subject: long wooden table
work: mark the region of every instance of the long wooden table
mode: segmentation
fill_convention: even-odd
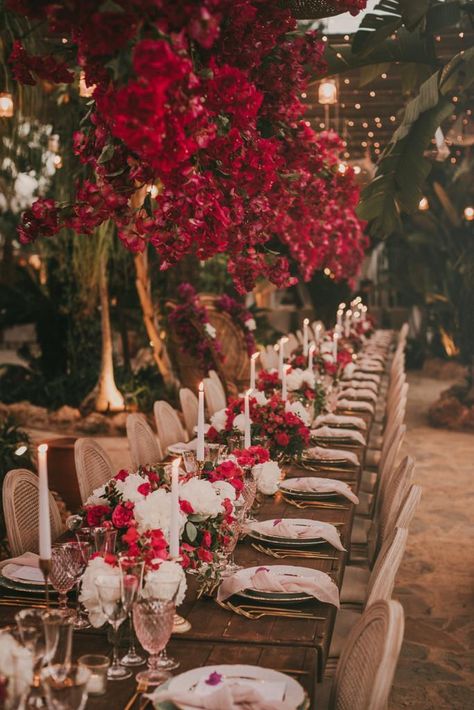
[[[313,612],[319,619],[266,617],[259,619],[247,619],[219,606],[213,598],[197,598],[195,578],[188,576],[188,590],[185,601],[178,611],[191,623],[191,630],[183,635],[174,635],[169,645],[169,654],[180,660],[180,672],[202,665],[226,663],[248,663],[274,668],[291,674],[304,686],[312,703],[316,684],[322,677],[327,658],[336,612],[334,605],[320,603],[316,600],[298,607]],[[338,524],[345,552],[339,552],[327,543],[318,547],[318,551],[337,558],[333,560],[297,558],[275,559],[255,549],[248,537],[239,544],[236,551],[236,561],[243,566],[258,566],[276,564],[285,564],[309,567],[329,573],[340,589],[349,552],[354,510],[354,505],[344,497],[330,499],[341,508],[308,507],[302,510],[286,501],[280,493],[264,499],[257,513],[258,519],[307,517],[313,519]],[[357,494],[365,455],[365,446],[344,447],[357,454],[360,462],[360,466],[344,469],[325,469],[318,472],[295,466],[287,468],[286,476],[321,476],[346,480]],[[120,710],[135,690],[136,685],[133,677],[124,681],[109,682],[106,697],[90,698],[87,705],[88,710]],[[74,653],[76,657],[87,652],[110,654],[110,649],[104,629],[75,632]],[[17,610],[29,604],[26,597],[23,605],[0,604],[0,626],[11,623]],[[367,441],[370,431],[371,417],[363,413],[368,425],[366,433]],[[4,589],[3,599],[9,595]]]

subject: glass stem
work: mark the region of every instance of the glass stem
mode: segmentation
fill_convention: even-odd
[[[159,659],[162,653],[166,651],[166,649],[162,649],[164,650],[159,653],[161,654],[152,654],[149,656],[148,665],[150,669],[154,671],[159,670]]]
[[[67,610],[67,593],[62,591],[59,595],[59,607],[61,611],[63,611]]]
[[[118,668],[120,665],[118,654],[118,628],[115,627],[115,625],[112,625],[113,633],[113,649],[112,664],[112,668]]]
[[[80,622],[81,616],[81,605],[79,600],[81,585],[81,578],[79,578],[76,583],[76,620]]]
[[[135,635],[132,617],[132,613],[130,611],[129,613],[129,621],[130,637],[128,654],[132,655],[136,655]]]

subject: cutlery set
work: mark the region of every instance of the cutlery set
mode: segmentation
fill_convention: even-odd
[[[223,608],[251,620],[257,620],[267,616],[274,617],[280,617],[298,619],[306,619],[324,621],[327,617],[318,616],[306,611],[273,606],[257,606],[245,604],[239,605],[235,605],[228,601],[224,602],[216,600],[219,605]]]
[[[273,548],[255,543],[250,544],[254,549],[267,555],[279,559],[290,557],[312,559],[327,560],[331,561],[338,560],[338,556],[325,554],[314,551],[291,548],[288,549],[284,548]]]
[[[317,509],[342,510],[350,510],[349,506],[333,503],[329,503],[318,500],[311,501],[307,499],[303,499],[299,501],[295,499],[286,497],[284,494],[282,498],[288,503],[300,509],[310,508]]]

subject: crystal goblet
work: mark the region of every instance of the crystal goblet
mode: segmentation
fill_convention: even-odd
[[[95,580],[95,584],[101,609],[103,613],[109,622],[113,631],[113,654],[112,663],[108,670],[107,677],[111,680],[121,680],[129,677],[133,674],[120,664],[118,656],[118,631],[120,626],[127,617],[127,609],[123,602],[122,583],[121,577],[114,576],[100,575]]]
[[[174,602],[153,598],[144,598],[135,602],[133,606],[133,620],[138,639],[145,650],[150,654],[147,669],[137,674],[136,678],[138,682],[142,681],[149,685],[159,685],[169,677],[169,673],[159,667],[159,654],[166,646],[172,633],[175,608]]]
[[[73,588],[76,583],[76,572],[71,559],[71,553],[67,543],[52,546],[51,555],[51,566],[49,579],[53,587],[59,594],[59,607],[63,612],[68,612],[67,601],[67,593]]]

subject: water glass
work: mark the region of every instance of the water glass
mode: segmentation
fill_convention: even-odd
[[[168,642],[172,632],[174,620],[175,606],[172,601],[164,601],[154,598],[145,598],[135,602],[133,606],[133,620],[136,633],[139,640],[144,649],[150,654],[148,662],[148,669],[137,674],[137,682],[143,681],[148,685],[159,685],[169,677],[169,673],[160,667],[160,652],[164,650]]]
[[[133,674],[120,664],[118,656],[118,631],[120,626],[127,617],[128,611],[123,603],[122,590],[122,578],[117,576],[111,576],[101,575],[96,578],[95,583],[99,601],[102,611],[108,620],[113,630],[113,656],[112,663],[108,670],[107,677],[111,680],[120,680],[130,677]]]
[[[121,664],[125,666],[135,666],[142,665],[146,659],[136,652],[135,637],[132,619],[132,608],[133,604],[139,595],[142,587],[144,570],[144,561],[122,554],[119,558],[119,564],[122,576],[122,593],[123,603],[127,611],[129,623],[130,635],[129,647],[125,656],[121,658]]]
[[[179,591],[181,582],[173,575],[167,579],[163,576],[155,583],[149,581],[147,588],[148,593],[147,596],[165,602],[172,602],[176,609],[176,601]],[[168,671],[176,669],[180,666],[180,662],[173,658],[168,656],[165,647],[160,653],[155,665],[162,670]]]
[[[92,528],[92,534],[95,550],[95,552],[99,553],[102,555],[115,553],[116,540],[117,536],[117,531],[118,530],[103,526],[105,527],[96,527]]]
[[[92,552],[92,547],[90,542],[80,541],[72,541],[64,544],[70,556],[70,571],[74,574],[77,598],[76,603],[76,611],[74,619],[74,629],[84,629],[90,627],[88,619],[81,611],[81,605],[79,600],[79,596],[82,579],[82,577]]]
[[[240,496],[234,503],[234,521],[231,526],[231,535],[228,542],[225,546],[222,554],[223,562],[223,566],[221,572],[221,576],[229,576],[243,568],[234,561],[234,552],[240,535],[243,529],[246,509],[243,496]]]
[[[42,612],[45,638],[45,652],[44,661],[49,665],[53,665],[58,669],[63,668],[66,672],[71,664],[73,633],[73,620],[70,615],[59,610],[51,610]]]
[[[40,708],[44,707],[43,693],[41,687],[41,670],[45,661],[46,649],[46,642],[45,629],[43,621],[44,610],[31,608],[27,608],[15,613],[15,619],[19,633],[19,639],[24,647],[30,651],[33,661],[33,677],[31,687],[27,694],[25,701],[27,707],[35,707]]]
[[[46,696],[47,706],[49,710],[84,710],[88,696],[87,685],[91,674],[89,669],[82,665],[70,665],[66,672],[54,665],[50,665],[42,672],[42,681]]]
[[[191,474],[196,474],[198,470],[197,463],[196,455],[195,451],[186,451],[186,450],[182,452],[182,459],[183,463],[186,473]]]
[[[86,654],[78,658],[78,664],[87,668],[91,674],[87,683],[88,696],[99,696],[105,694],[107,685],[107,672],[111,662],[107,656],[95,654]]]

